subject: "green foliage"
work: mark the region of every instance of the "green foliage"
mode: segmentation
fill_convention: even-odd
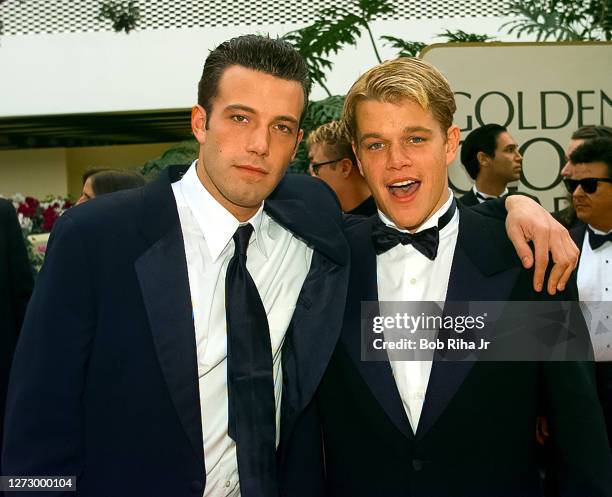
[[[514,20],[506,23],[501,27],[508,27],[508,34],[514,34],[518,37],[536,34],[536,41],[546,41],[550,39],[557,41],[577,41],[612,40],[612,0],[586,0],[581,2],[574,0],[528,0],[526,1],[515,1],[510,4],[508,13],[518,17]]]
[[[327,8],[321,11],[320,16],[314,23],[304,28],[287,33],[283,38],[295,46],[306,61],[311,79],[323,87],[331,98],[331,93],[325,85],[326,74],[333,66],[329,59],[330,55],[335,54],[346,45],[355,46],[364,31],[367,32],[376,55],[380,62],[380,58],[369,24],[376,16],[393,12],[394,8],[388,0],[354,0],[347,6],[336,6]]]
[[[198,157],[199,145],[197,141],[194,139],[181,142],[173,146],[165,152],[158,158],[150,160],[142,167],[140,172],[147,177],[154,177],[160,171],[171,165],[189,164]]]
[[[426,43],[413,41],[407,41],[396,37],[390,36],[382,36],[380,37],[388,43],[384,44],[398,50],[397,57],[416,57],[420,52],[426,45]]]
[[[294,161],[290,166],[290,171],[295,172],[306,172],[308,168],[308,153],[305,144],[306,139],[309,133],[321,125],[340,118],[345,96],[334,95],[319,101],[310,102],[302,123],[302,129],[304,129],[304,138],[300,144]]]
[[[321,125],[340,118],[344,102],[344,96],[336,95],[321,100],[310,102],[302,123],[302,128],[305,130],[306,134],[315,129]]]
[[[479,34],[468,33],[462,30],[457,30],[453,32],[447,29],[442,33],[438,34],[439,37],[445,38],[446,42],[450,43],[467,42],[487,42],[492,41],[495,39],[487,35]]]
[[[99,14],[98,18],[101,20],[108,20],[112,22],[113,28],[116,32],[125,31],[126,34],[135,29],[140,17],[140,12],[135,0],[131,0],[126,2],[112,1],[101,1]]]

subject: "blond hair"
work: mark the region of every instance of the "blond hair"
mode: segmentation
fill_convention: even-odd
[[[333,151],[331,152],[341,158],[349,158],[354,164],[356,163],[350,140],[343,122],[339,121],[332,121],[318,127],[309,134],[306,140],[307,149],[310,149],[313,145],[322,144]]]
[[[358,102],[364,99],[368,99],[394,103],[406,98],[417,103],[425,110],[430,110],[444,132],[450,128],[456,108],[454,95],[447,80],[434,66],[422,60],[415,58],[402,57],[375,66],[362,75],[353,85],[347,95],[344,103],[342,120],[351,140],[356,141],[356,107]]]

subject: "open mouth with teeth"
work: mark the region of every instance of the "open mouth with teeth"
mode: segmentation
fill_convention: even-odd
[[[406,198],[412,196],[418,189],[421,183],[419,180],[408,180],[392,183],[386,186],[393,197],[400,198]]]

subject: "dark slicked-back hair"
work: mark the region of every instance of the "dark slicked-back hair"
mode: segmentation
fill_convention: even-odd
[[[599,162],[606,164],[608,177],[612,177],[612,138],[602,138],[600,137],[587,140],[570,154],[570,159],[573,164],[577,164]]]
[[[607,126],[600,125],[598,126],[592,125],[588,125],[580,128],[573,132],[571,138],[576,140],[580,139],[584,140],[588,140],[596,138],[612,138],[612,128]]]
[[[143,176],[136,172],[115,170],[102,170],[91,175],[91,187],[96,197],[98,196],[117,191],[130,189],[144,186],[145,182]]]
[[[90,168],[86,170],[85,170],[82,175],[82,184],[84,185],[87,179],[91,176],[97,173],[110,170],[111,169],[105,168]]]
[[[219,82],[224,71],[229,67],[236,65],[268,74],[283,79],[300,83],[304,93],[304,111],[307,104],[311,85],[306,64],[301,56],[290,43],[283,40],[256,35],[243,35],[224,42],[211,51],[205,62],[203,72],[198,87],[198,104],[204,108],[208,117],[212,110],[212,101],[217,94]]]
[[[497,144],[497,137],[503,132],[507,131],[506,127],[496,124],[487,124],[472,131],[466,138],[461,149],[461,161],[471,178],[475,180],[479,174],[480,166],[477,156],[478,152],[482,152],[491,157],[494,157]]]

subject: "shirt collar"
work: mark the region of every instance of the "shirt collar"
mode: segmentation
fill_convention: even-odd
[[[499,196],[487,194],[479,191],[476,186],[475,183],[472,188],[474,195],[478,194],[487,199],[490,198],[498,198],[502,196],[506,195],[509,193],[508,188],[505,188],[505,189]]]
[[[610,233],[612,233],[612,230],[607,232],[602,231],[595,228],[590,225],[588,225],[589,229],[593,231],[593,233],[600,235],[606,235]]]
[[[449,188],[449,196],[446,202],[436,211],[431,215],[429,219],[420,226],[417,230],[411,233],[418,233],[424,230],[438,225],[438,220],[450,207],[454,198],[452,191]],[[410,233],[412,232],[404,228],[399,227],[382,212],[378,208],[378,215],[384,224],[390,227],[406,233]],[[458,219],[458,209],[451,220],[442,231],[443,232],[450,226],[455,224]]]
[[[197,164],[197,158],[181,179],[179,185],[182,194],[205,239],[212,261],[216,262],[231,240],[238,227],[243,224],[253,224],[254,232],[249,243],[255,242],[262,255],[267,258],[266,244],[264,233],[264,226],[270,223],[263,221],[267,216],[263,210],[263,202],[258,210],[247,222],[241,223],[215,199],[202,184],[196,172]]]

